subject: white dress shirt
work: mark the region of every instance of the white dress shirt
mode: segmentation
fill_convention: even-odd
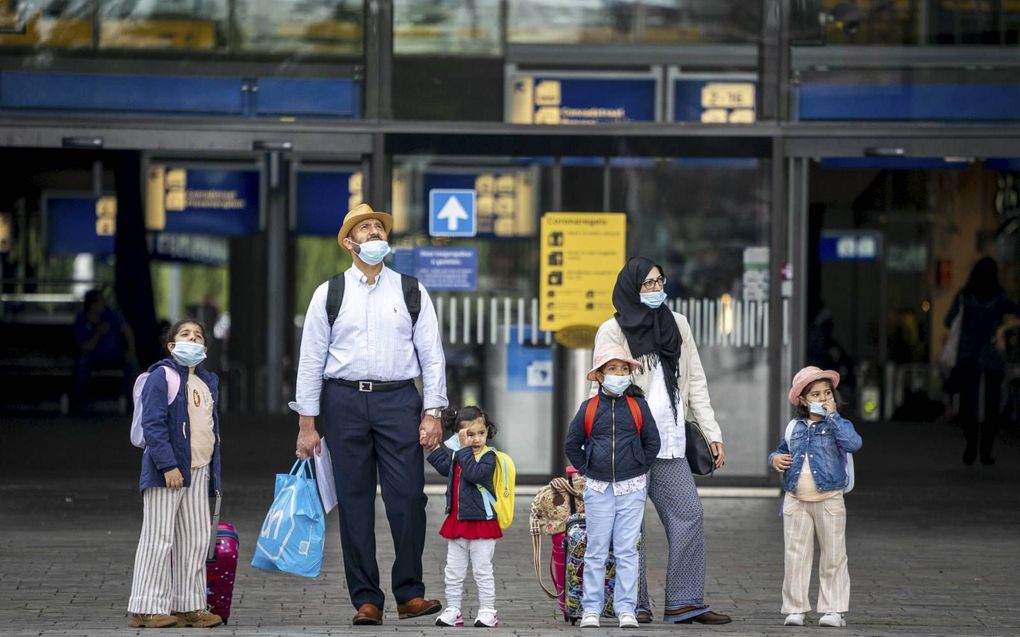
[[[296,383],[296,400],[288,404],[291,409],[305,416],[318,416],[323,378],[337,378],[352,381],[368,380],[381,382],[413,379],[422,376],[424,408],[446,407],[448,403],[446,395],[445,360],[437,318],[430,296],[420,282],[421,306],[418,320],[412,331],[411,318],[405,303],[400,274],[384,266],[374,284],[368,285],[366,276],[353,265],[345,273],[345,289],[341,308],[332,329],[327,323],[326,306],[328,282],[322,284],[314,292],[305,315]]]
[[[647,473],[630,479],[613,483],[586,478],[585,486],[595,491],[604,494],[610,486],[613,488],[613,496],[620,496],[625,495],[645,489],[647,485]]]
[[[655,420],[660,437],[661,443],[657,458],[664,459],[685,458],[686,442],[684,422],[685,417],[682,397],[678,395],[677,406],[677,417],[675,421],[673,415],[664,379],[663,366],[656,361],[650,372],[650,380],[646,398],[650,410]]]

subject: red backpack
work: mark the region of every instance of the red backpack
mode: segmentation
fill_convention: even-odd
[[[599,401],[599,395],[597,394],[588,401],[585,413],[584,423],[586,438],[590,438],[595,416]],[[630,394],[625,394],[626,401],[635,423],[638,434],[640,437],[643,424],[643,417],[639,406],[636,400]]]

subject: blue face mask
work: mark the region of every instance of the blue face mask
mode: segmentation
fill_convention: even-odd
[[[809,409],[810,413],[822,416],[826,416],[827,412],[825,408],[823,403],[817,402],[810,402]]]
[[[604,390],[613,395],[618,396],[622,395],[627,388],[632,384],[632,378],[630,375],[624,376],[607,374],[603,376],[602,385]]]
[[[461,448],[459,437],[457,434],[454,434],[444,441],[444,445],[451,450],[455,452]]]
[[[171,355],[179,363],[190,368],[201,364],[206,358],[205,347],[200,344],[188,341],[175,342]]]
[[[667,297],[666,293],[660,290],[656,292],[640,293],[640,297],[641,303],[652,309],[657,309],[664,303]]]
[[[388,242],[381,240],[371,240],[357,245],[361,248],[358,257],[368,265],[373,266],[378,264],[389,254],[391,250]]]

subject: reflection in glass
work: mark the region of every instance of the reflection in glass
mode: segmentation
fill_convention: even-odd
[[[224,48],[226,44],[226,25],[228,9],[226,0],[101,0],[99,7],[100,28],[99,43],[101,48],[154,49],[186,49],[204,51]]]
[[[399,54],[430,53],[466,53],[499,55],[501,51],[500,36],[500,0],[394,0],[394,51]]]
[[[616,42],[657,43],[736,43],[757,41],[760,24],[760,3],[741,0],[515,0],[509,3],[508,40],[514,43],[547,43],[551,44]]]
[[[358,55],[362,51],[364,0],[236,0],[236,21],[240,39],[240,48],[246,50],[327,55]]]
[[[1020,2],[985,2],[950,0],[854,0],[822,0],[818,2],[805,2],[803,10],[821,13],[826,43],[833,44],[932,45],[1017,45],[1020,41]]]
[[[3,9],[0,14],[3,18],[5,27],[12,26],[11,33],[0,33],[0,45],[11,46],[41,46],[67,48],[91,47],[93,43],[93,0],[25,0],[15,3],[8,0],[2,3]]]

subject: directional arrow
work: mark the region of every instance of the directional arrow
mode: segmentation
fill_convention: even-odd
[[[437,215],[438,220],[446,220],[450,231],[457,231],[460,220],[468,221],[469,217],[467,212],[455,196],[451,196],[443,206]]]

